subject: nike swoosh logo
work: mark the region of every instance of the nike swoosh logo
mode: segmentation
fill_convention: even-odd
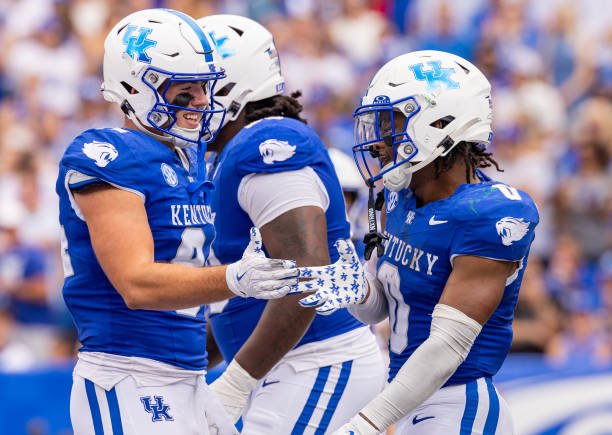
[[[429,225],[431,225],[431,226],[443,224],[448,222],[448,220],[437,220],[436,221],[435,216],[432,216],[429,221]]]
[[[418,415],[414,417],[412,421],[412,424],[415,425],[421,422],[426,420],[435,418],[435,416],[429,416],[418,419]]]
[[[273,381],[275,380],[270,381],[264,380],[264,382],[262,384],[262,388],[266,388],[264,387],[268,386],[272,384],[275,384],[281,382],[278,380]]]
[[[247,272],[244,272],[244,273],[240,275],[238,274],[236,274],[236,280],[239,281],[244,277]]]

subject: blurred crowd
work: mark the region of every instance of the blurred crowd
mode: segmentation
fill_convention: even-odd
[[[492,151],[504,172],[488,174],[532,194],[542,216],[518,303],[512,352],[539,352],[556,364],[606,364],[612,361],[612,25],[612,8],[607,0],[125,0],[0,0],[0,37],[3,49],[0,58],[0,371],[20,371],[71,361],[78,346],[72,322],[61,297],[62,267],[62,232],[59,226],[55,182],[58,161],[67,143],[84,128],[122,125],[122,117],[116,106],[104,102],[99,91],[104,37],[113,24],[132,11],[159,6],[181,10],[197,18],[214,13],[233,13],[253,17],[274,33],[289,91],[300,90],[307,118],[329,147],[349,153],[354,140],[351,114],[374,71],[390,58],[405,52],[428,48],[449,51],[473,61],[493,83],[494,133]],[[364,194],[346,170],[341,172],[349,195],[356,200],[351,212],[356,238],[361,234]]]

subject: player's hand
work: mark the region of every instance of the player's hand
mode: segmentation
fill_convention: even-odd
[[[222,375],[209,386],[232,420],[234,424],[238,421],[248,401],[249,396],[252,390],[256,385],[258,381],[254,378],[234,360],[232,360]]]
[[[291,292],[297,292],[298,284],[298,270],[294,260],[269,259],[264,253],[262,247],[263,243],[259,230],[253,226],[250,231],[250,242],[239,261],[229,264],[226,271],[226,279],[228,287],[235,294],[242,297],[252,297],[262,299],[274,299],[282,297]]]
[[[352,241],[341,239],[334,243],[341,257],[333,264],[327,266],[309,267],[299,267],[300,278],[313,278],[309,280],[300,282],[298,288],[300,292],[307,292],[316,291],[316,293],[299,300],[300,305],[304,307],[315,307],[319,314],[328,315],[339,309],[362,302],[367,294],[367,286],[363,268],[357,255]]]

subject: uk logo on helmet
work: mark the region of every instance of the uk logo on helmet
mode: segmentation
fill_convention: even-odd
[[[148,49],[157,45],[157,41],[151,39],[147,39],[148,35],[152,32],[152,29],[144,27],[139,28],[133,25],[128,25],[127,27],[122,41],[126,45],[126,49],[125,53],[135,60],[145,63],[151,63],[151,57],[146,52]],[[139,33],[136,33],[137,29]]]
[[[220,56],[225,59],[225,58],[230,57],[236,54],[236,51],[226,45],[229,40],[229,36],[225,35],[218,37],[216,36],[214,30],[213,32],[209,32],[209,36],[213,42],[218,54],[222,55]]]
[[[444,85],[448,89],[456,89],[460,88],[460,84],[451,78],[451,74],[456,72],[454,68],[442,68],[441,61],[430,61],[426,63],[429,68],[425,69],[425,64],[423,63],[412,65],[410,67],[416,79],[420,81],[427,81],[428,90],[433,90],[439,88]]]

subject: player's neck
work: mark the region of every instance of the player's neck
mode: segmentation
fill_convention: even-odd
[[[126,117],[124,121],[124,123],[123,128],[138,131],[142,131],[135,123],[128,118]],[[175,145],[167,141],[163,141],[158,139],[155,140],[157,140],[164,145],[174,151],[176,147],[175,146]],[[153,130],[146,127],[145,127],[149,132],[150,129],[153,133]]]
[[[246,126],[244,111],[240,113],[240,114],[236,120],[228,122],[219,132],[215,140],[208,145],[208,150],[220,153],[235,135]]]
[[[418,171],[414,174],[410,187],[413,191],[417,199],[418,207],[423,206],[429,203],[444,199],[453,195],[459,186],[467,183],[466,178],[466,169],[465,164],[458,162],[447,171],[440,174],[436,177],[435,170],[435,164],[433,163]],[[477,183],[478,179],[473,179],[468,183]]]

